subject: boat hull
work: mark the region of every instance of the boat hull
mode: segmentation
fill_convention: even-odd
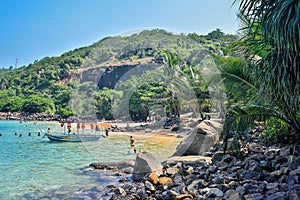
[[[89,134],[57,134],[52,134],[46,133],[45,136],[47,136],[50,141],[63,142],[77,142],[90,141],[94,141],[99,140],[100,136],[99,135]]]

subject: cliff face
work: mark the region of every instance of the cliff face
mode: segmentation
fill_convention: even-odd
[[[107,67],[104,72],[101,76],[98,82],[98,87],[99,89],[103,89],[105,87],[110,88],[114,88],[119,81],[124,81],[132,77],[133,76],[140,76],[145,72],[148,70],[153,70],[159,67],[161,65],[157,63],[149,63],[147,64],[123,65],[112,67]]]
[[[85,82],[92,82],[96,84],[99,89],[103,89],[105,87],[110,89],[115,88],[116,84],[120,81],[124,81],[131,78],[133,76],[140,76],[144,73],[149,70],[153,70],[161,66],[161,63],[157,62],[152,59],[145,59],[138,62],[130,62],[132,61],[127,62],[117,63],[113,65],[101,66],[94,67],[84,68],[77,70],[71,72],[68,82],[70,81],[77,80],[82,83]]]

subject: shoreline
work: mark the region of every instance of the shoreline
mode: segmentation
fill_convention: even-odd
[[[19,121],[58,121],[63,118],[60,115],[56,114],[37,113],[15,112],[0,112],[0,120],[4,120]]]

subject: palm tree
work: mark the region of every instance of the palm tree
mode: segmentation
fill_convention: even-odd
[[[239,2],[240,18],[244,23],[243,31],[244,35],[242,40],[246,45],[247,55],[260,55],[261,59],[254,61],[255,63],[250,71],[251,75],[260,85],[259,92],[268,94],[275,104],[275,109],[279,111],[279,116],[290,128],[294,134],[300,134],[300,45],[300,34],[299,30],[300,18],[300,4],[299,0],[266,1],[260,0],[241,0],[234,3]]]
[[[159,70],[155,72],[155,79],[167,85],[164,86],[170,90],[171,96],[167,99],[170,104],[172,110],[173,108],[173,113],[171,114],[175,115],[180,116],[182,109],[186,108],[186,110],[191,110],[195,116],[199,115],[199,104],[195,92],[186,75],[181,69],[183,62],[179,56],[175,54],[168,51],[163,51],[161,52],[165,64],[162,67],[161,71]],[[193,69],[189,66],[189,72],[194,79],[195,77]]]

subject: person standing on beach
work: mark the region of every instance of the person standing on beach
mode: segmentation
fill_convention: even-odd
[[[82,122],[81,126],[82,132],[83,134],[84,132],[85,126],[85,122]]]
[[[68,135],[69,134],[71,133],[71,122],[67,122]]]
[[[90,123],[91,134],[93,132],[94,128],[94,124],[92,123]]]
[[[77,134],[79,134],[80,127],[80,123],[78,121],[77,123]]]

